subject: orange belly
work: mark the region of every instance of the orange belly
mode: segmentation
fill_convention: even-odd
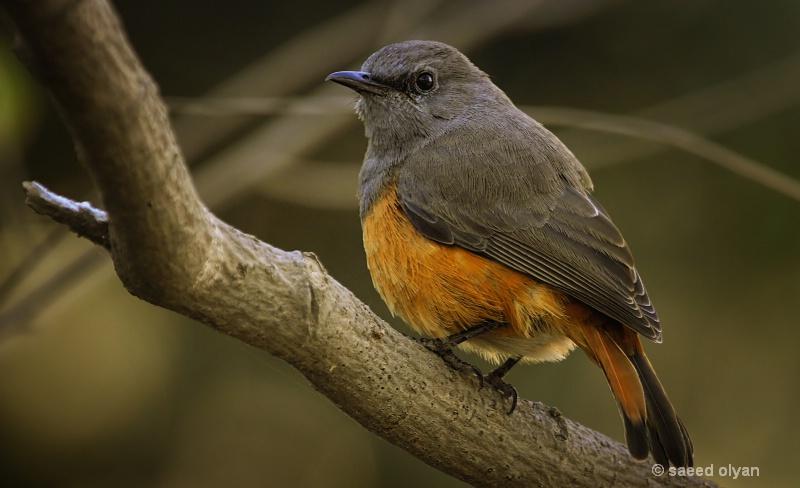
[[[463,344],[464,349],[478,352],[491,361],[499,362],[506,358],[521,356],[524,361],[532,362],[561,359],[576,346],[567,336],[570,316],[589,313],[580,306],[563,294],[522,274],[456,246],[444,245],[431,240],[418,233],[400,208],[395,188],[391,186],[362,221],[367,263],[375,286],[393,314],[398,315],[417,332],[436,338],[445,337],[484,322],[501,322],[509,325],[495,331],[481,335]]]

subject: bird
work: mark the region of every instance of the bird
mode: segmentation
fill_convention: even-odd
[[[593,184],[587,170],[556,136],[518,108],[490,78],[457,49],[441,42],[412,40],[388,45],[368,57],[359,71],[337,71],[325,79],[356,91],[355,112],[363,123],[368,144],[359,176],[359,210],[367,263],[373,284],[393,315],[401,317],[413,330],[442,344],[477,353],[499,367],[486,376],[496,386],[515,364],[562,360],[577,346],[603,371],[623,419],[627,448],[636,460],[652,459],[663,466],[692,466],[693,444],[645,353],[639,335],[660,344],[662,337],[660,322],[634,262],[630,248],[602,205],[592,196]]]

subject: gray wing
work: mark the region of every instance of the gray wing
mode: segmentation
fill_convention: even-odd
[[[397,172],[397,188],[402,209],[416,228],[425,236],[440,243],[458,246],[503,264],[566,293],[656,342],[661,342],[661,331],[657,315],[635,267],[632,255],[623,237],[600,204],[590,195],[565,182],[558,172],[559,164],[542,165],[535,163],[507,165],[492,159],[493,148],[485,148],[475,161],[475,153],[446,155],[460,157],[458,178],[440,165],[433,165],[428,161],[410,159]],[[567,164],[579,164],[569,152]],[[417,158],[431,158],[433,153],[429,151]],[[525,157],[524,152],[512,151],[515,157]],[[505,152],[501,158],[507,160],[509,153]],[[556,174],[548,174],[555,167]]]

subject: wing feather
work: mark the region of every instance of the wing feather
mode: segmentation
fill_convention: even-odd
[[[633,257],[624,239],[603,208],[588,192],[550,175],[548,186],[542,186],[536,181],[544,167],[534,160],[503,166],[497,157],[525,158],[524,150],[504,151],[502,147],[488,145],[478,152],[453,154],[464,166],[457,180],[448,170],[411,157],[397,172],[397,188],[402,209],[415,227],[425,236],[440,243],[458,246],[501,263],[564,292],[651,339],[660,343],[661,331],[658,318],[635,266]],[[514,175],[492,176],[503,169],[517,171]],[[579,164],[567,150],[565,157],[574,159],[561,164]],[[497,189],[497,181],[506,185]]]

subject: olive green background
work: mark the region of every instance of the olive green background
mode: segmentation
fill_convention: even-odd
[[[792,178],[800,177],[800,2],[775,0],[639,1],[545,1],[498,28],[500,15],[461,15],[481,5],[475,1],[380,2],[368,5],[352,1],[258,2],[246,1],[144,2],[128,0],[115,2],[133,45],[167,97],[198,97],[257,61],[268,63],[263,84],[275,92],[242,91],[240,97],[327,95],[338,97],[283,131],[278,140],[285,144],[308,137],[304,128],[334,117],[339,127],[271,172],[250,172],[237,165],[235,149],[285,118],[285,113],[226,116],[242,123],[241,129],[201,151],[187,151],[194,172],[226,175],[216,183],[206,176],[200,192],[222,219],[280,248],[315,252],[332,275],[388,320],[390,316],[371,285],[364,261],[355,196],[357,170],[366,145],[361,125],[347,107],[353,98],[343,87],[323,87],[326,74],[337,69],[355,69],[371,53],[389,42],[418,35],[456,44],[519,105],[579,108],[619,115],[637,115],[690,130]],[[465,487],[366,431],[320,395],[286,364],[182,317],[132,298],[121,286],[105,253],[25,208],[19,182],[34,179],[71,198],[98,201],[67,134],[42,91],[12,56],[10,23],[5,22],[0,36],[0,283],[43,241],[53,244],[0,301],[0,487],[402,487]],[[590,170],[599,197],[627,239],[662,320],[665,343],[645,347],[694,440],[697,466],[759,468],[758,478],[714,477],[726,487],[795,486],[800,390],[800,329],[796,315],[800,296],[800,202],[683,151],[634,138],[547,124],[567,143]],[[522,397],[556,407],[566,416],[621,441],[622,425],[602,374],[578,351],[562,363],[519,367],[508,376]],[[221,122],[219,116],[181,114],[181,141],[190,147],[193,131]],[[363,25],[320,35],[357,9],[371,9]],[[286,144],[260,152],[265,166],[275,165]],[[340,56],[348,52],[341,66],[326,67],[320,58]],[[297,48],[289,63],[275,61],[288,45]],[[235,197],[212,197],[232,186],[237,181]]]

